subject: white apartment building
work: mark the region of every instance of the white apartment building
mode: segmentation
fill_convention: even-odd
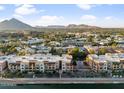
[[[116,70],[123,70],[124,68],[124,53],[118,53],[110,54],[112,53],[108,53],[104,56],[106,56],[107,59],[108,57],[108,64],[110,65],[109,68],[109,69]]]
[[[43,69],[44,66],[42,60],[43,59],[38,58],[33,55],[34,56],[19,56],[11,57],[8,61],[8,69],[11,71],[15,71],[20,70],[21,72],[26,71],[32,72],[36,70],[40,71],[44,71],[44,67]]]
[[[124,70],[124,53],[106,53],[105,55],[101,55],[99,56],[95,54],[92,54],[88,55],[88,61],[87,59],[88,62],[87,63],[89,64],[90,68],[96,72],[106,71],[110,71],[117,70],[115,71],[120,70]]]
[[[89,62],[87,62],[92,70],[96,72],[102,72],[107,71],[107,63],[106,59],[104,55],[98,56],[95,54],[90,54],[92,55],[88,55]]]
[[[34,55],[30,56],[23,56],[22,58],[22,62],[20,64],[20,68],[21,72],[26,71],[30,72],[39,71],[44,72],[44,64],[42,58],[38,55]]]
[[[20,64],[22,61],[21,57],[13,56],[9,57],[8,58],[8,62],[7,60],[8,65],[8,69],[13,72],[16,71],[20,70]]]
[[[30,72],[39,71],[43,72],[46,71],[56,71],[60,70],[65,71],[73,71],[73,65],[71,64],[72,56],[68,55],[56,56],[57,55],[45,54],[34,54],[36,55],[24,56],[19,56],[11,57],[8,61],[8,67],[10,70],[11,71],[15,71],[20,70],[21,72],[26,71]]]

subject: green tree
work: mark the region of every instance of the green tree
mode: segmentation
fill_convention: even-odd
[[[107,52],[106,48],[100,48],[98,51],[98,55],[105,55],[106,51]]]
[[[89,49],[89,51],[87,51],[91,54],[95,54],[95,51],[93,49]]]

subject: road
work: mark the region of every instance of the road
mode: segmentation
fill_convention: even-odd
[[[66,84],[77,83],[75,84],[79,83],[77,84],[86,83],[124,83],[124,78],[60,78],[62,79],[56,78],[20,78],[8,79],[10,78],[6,79],[2,78],[0,80],[0,84],[54,84],[52,83],[57,84]]]

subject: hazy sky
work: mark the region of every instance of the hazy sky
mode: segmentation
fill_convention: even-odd
[[[13,18],[13,17],[18,19],[29,24],[33,26],[40,25],[59,25],[76,24],[87,24],[96,26],[107,27],[124,27],[124,6],[123,4],[119,5],[115,4],[116,5],[109,5],[111,4],[105,5],[84,5],[66,4],[53,4],[55,5],[49,4],[41,4],[29,5],[25,5],[17,4],[19,5],[9,4],[2,4],[4,5],[0,5],[0,21],[7,19]]]

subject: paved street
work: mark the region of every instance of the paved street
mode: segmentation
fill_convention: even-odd
[[[124,78],[60,78],[62,79],[56,78],[16,78],[14,79],[0,79],[0,84],[49,84],[54,83],[61,84],[59,83],[63,84],[61,83],[66,84],[67,84],[71,83],[69,84],[74,83],[124,83]]]

